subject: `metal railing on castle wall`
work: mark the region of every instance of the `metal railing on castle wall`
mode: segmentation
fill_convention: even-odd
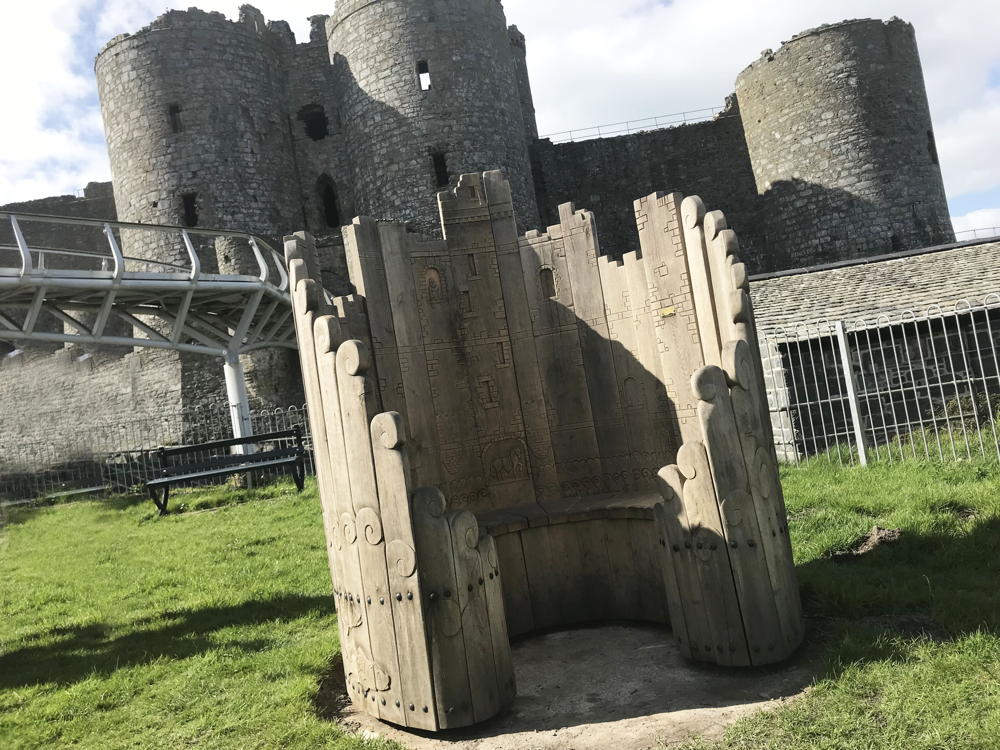
[[[543,135],[541,138],[550,140],[554,144],[574,142],[633,134],[647,131],[665,129],[687,124],[692,124],[711,120],[724,111],[721,107],[706,108],[615,123],[585,127]]]
[[[982,300],[893,312],[856,320],[806,322],[762,330],[759,335],[776,444],[780,457],[793,463],[820,454],[842,463],[868,463],[872,461],[1000,459],[1000,294],[990,294]]]
[[[13,503],[91,493],[116,493],[134,491],[152,477],[157,468],[156,451],[161,445],[196,444],[233,437],[229,404],[217,404],[170,414],[109,420],[84,435],[71,433],[43,443],[6,443],[0,446],[0,502]],[[307,473],[314,474],[311,439],[305,405],[282,408],[262,408],[251,411],[254,435],[300,427],[305,445]],[[65,420],[65,415],[40,415],[56,425]]]

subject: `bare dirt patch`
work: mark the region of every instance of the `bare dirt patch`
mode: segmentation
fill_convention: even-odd
[[[668,630],[622,624],[558,632],[523,639],[512,646],[519,693],[512,707],[502,715],[473,729],[450,731],[437,735],[402,730],[355,711],[342,695],[344,710],[323,713],[364,735],[391,739],[412,750],[608,750],[640,750],[668,747],[698,736],[716,740],[733,721],[760,710],[774,707],[804,692],[818,670],[817,648],[805,648],[788,664],[772,668],[745,670],[698,666],[682,658]]]

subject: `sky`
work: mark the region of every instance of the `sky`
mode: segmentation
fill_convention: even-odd
[[[541,134],[720,106],[740,71],[767,49],[774,49],[799,31],[848,18],[902,18],[915,24],[947,193],[956,231],[1000,226],[1000,14],[995,0],[645,0],[504,0],[507,17],[527,35],[529,65]],[[6,5],[0,32],[0,69],[4,70],[0,124],[0,203],[78,192],[89,182],[111,179],[93,73],[93,57],[111,36],[137,30],[168,8],[185,8],[193,4],[237,18],[237,0],[35,0]],[[309,15],[332,12],[335,0],[256,0],[267,18],[288,20],[301,42],[308,39]]]

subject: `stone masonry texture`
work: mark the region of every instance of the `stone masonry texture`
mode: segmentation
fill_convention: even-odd
[[[913,27],[898,19],[849,21],[800,34],[776,52],[768,52],[738,76],[736,89],[760,199],[760,211],[771,269],[795,267],[946,243],[954,239],[948,211]]]
[[[425,233],[440,231],[435,194],[462,174],[501,169],[511,182],[518,224],[523,231],[558,223],[558,205],[567,201],[595,212],[603,252],[615,258],[638,248],[633,201],[656,190],[697,194],[724,211],[743,242],[743,259],[758,273],[944,244],[953,240],[913,28],[898,19],[849,21],[804,32],[742,72],[723,112],[711,121],[611,138],[559,144],[538,137],[525,36],[507,23],[500,0],[338,0],[330,15],[312,16],[309,40],[297,41],[285,21],[267,21],[257,9],[244,4],[236,20],[194,8],[166,13],[141,30],[112,38],[96,58],[95,68],[114,184],[90,184],[82,197],[65,196],[11,204],[5,210],[257,232],[272,243],[302,228],[317,236],[324,283],[333,294],[351,294],[341,228],[358,215],[403,222]],[[56,346],[24,345],[24,353],[9,360],[0,387],[2,403],[79,404],[85,378],[96,378],[101,398],[85,402],[95,411],[171,412],[217,400],[223,395],[221,362],[162,352],[141,359],[131,352],[96,349],[76,367],[78,354]],[[296,359],[285,352],[256,354],[245,362],[252,395],[265,403],[288,404],[302,399]],[[250,255],[237,243],[198,241],[202,264],[208,271],[247,272]],[[29,239],[39,246],[83,248],[94,239],[63,227]],[[182,247],[163,245],[140,248],[166,262],[185,260]],[[16,347],[0,340],[0,356]]]

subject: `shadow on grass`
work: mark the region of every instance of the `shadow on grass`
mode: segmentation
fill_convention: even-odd
[[[880,546],[858,557],[836,560],[831,554],[796,567],[806,613],[820,632],[816,635],[831,637],[828,668],[829,676],[835,676],[853,664],[878,661],[902,662],[912,657],[912,644],[924,640],[950,642],[977,632],[1000,634],[1000,602],[996,583],[1000,578],[1000,518],[975,523],[974,510],[959,504],[952,508],[937,508],[963,522],[967,528],[938,533],[921,533],[903,528],[902,538],[890,545]]]
[[[310,615],[333,615],[334,607],[331,597],[287,595],[265,600],[254,600],[231,606],[173,611],[130,623],[132,630],[124,635],[110,636],[111,626],[100,623],[77,626],[53,628],[37,635],[31,640],[43,642],[0,655],[0,689],[13,689],[44,684],[68,685],[96,675],[107,676],[120,669],[150,663],[162,658],[182,659],[220,648],[250,652],[266,650],[274,644],[270,639],[232,639],[214,635],[218,630],[258,625],[270,622],[288,622]]]

